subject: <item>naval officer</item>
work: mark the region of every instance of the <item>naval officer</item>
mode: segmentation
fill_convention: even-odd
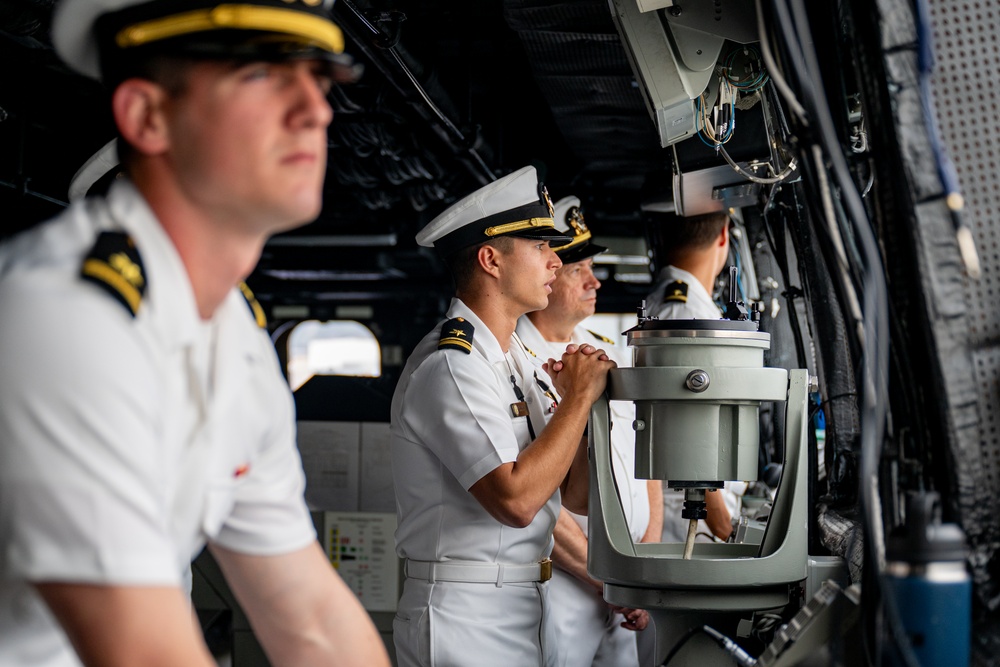
[[[646,299],[647,315],[663,319],[720,319],[723,313],[712,297],[716,279],[726,264],[729,256],[729,217],[722,211],[684,218],[672,215],[657,221],[652,237],[652,249],[657,263],[660,267],[653,286]]]
[[[455,281],[455,294],[444,320],[414,348],[396,388],[391,406],[391,458],[398,513],[397,554],[405,560],[405,582],[393,628],[399,666],[440,667],[554,665],[556,656],[546,597],[551,568],[552,533],[562,502],[579,512],[586,512],[588,472],[584,432],[592,403],[602,394],[612,362],[597,345],[570,346],[564,354],[536,369],[514,332],[519,316],[546,306],[560,261],[552,247],[571,240],[553,229],[552,203],[530,165],[505,176],[453,204],[417,234],[418,244],[435,247],[447,264]]]
[[[658,220],[651,237],[654,257],[660,269],[653,287],[646,300],[647,314],[662,319],[702,319],[719,320],[724,314],[712,297],[716,279],[727,263],[729,255],[729,215],[720,211],[686,217],[670,215]],[[740,497],[747,487],[745,482],[727,481],[721,490],[706,492],[707,518],[699,520],[698,534],[710,539],[727,540],[733,532],[732,518],[739,513]],[[683,490],[664,488],[663,541],[685,542],[689,522],[681,517],[684,498]]]
[[[216,667],[193,614],[186,577],[192,560],[207,543],[272,665],[389,666],[387,652],[368,614],[332,567],[319,543],[303,495],[304,477],[295,439],[294,405],[257,303],[240,285],[255,265],[269,235],[312,221],[320,213],[331,109],[326,97],[334,78],[351,75],[340,30],[330,19],[328,2],[294,0],[210,1],[60,0],[52,24],[55,50],[70,69],[102,81],[109,95],[124,173],[104,196],[78,201],[57,217],[12,239],[0,249],[0,585],[0,664],[7,666],[154,665]]]
[[[553,577],[550,587],[553,620],[559,635],[559,664],[563,667],[636,667],[639,663],[639,647],[646,648],[653,638],[652,631],[644,632],[650,619],[644,610],[621,608],[610,605],[603,599],[603,582],[593,579],[587,571],[588,527],[587,517],[563,508],[554,532]],[[547,308],[527,313],[519,319],[516,332],[537,362],[559,354],[571,343],[600,345],[619,367],[632,366],[630,352],[611,340],[585,327],[582,322],[595,313],[600,280],[594,274],[594,259],[608,249],[596,243],[584,218],[580,198],[569,195],[554,204],[555,227],[572,238],[571,242],[555,249],[562,262]],[[612,401],[610,405],[612,419],[611,440],[614,473],[622,507],[632,539],[635,543],[659,541],[662,527],[662,493],[660,480],[637,480],[634,476],[635,437],[632,425],[635,418],[635,406],[631,401]]]

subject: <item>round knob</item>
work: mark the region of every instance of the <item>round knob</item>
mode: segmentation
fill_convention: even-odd
[[[686,379],[685,384],[688,389],[693,392],[698,393],[705,391],[710,386],[710,377],[706,371],[702,370],[694,370],[689,373]]]
[[[641,420],[634,420],[632,425],[634,430],[638,432],[639,431],[643,431],[645,428],[645,422]]]

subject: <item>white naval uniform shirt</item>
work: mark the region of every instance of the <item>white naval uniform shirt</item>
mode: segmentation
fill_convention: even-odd
[[[663,320],[672,319],[720,319],[723,314],[701,282],[689,272],[669,264],[660,271],[653,289],[646,299],[647,315]],[[665,287],[676,280],[686,283],[688,287],[686,302],[674,301],[663,302]]]
[[[655,287],[646,300],[648,314],[662,320],[673,319],[721,319],[724,315],[699,280],[690,273],[669,264],[658,275]],[[684,499],[684,491],[671,489],[664,486],[663,542],[685,542],[689,522],[681,516]],[[739,515],[740,501],[739,497],[747,488],[746,482],[733,482],[727,481],[720,491],[731,518]],[[674,301],[662,302],[666,286],[677,280],[681,280],[688,285],[687,298],[686,302]],[[699,534],[712,534],[704,520],[700,520],[697,529]],[[708,538],[699,537],[702,541]]]
[[[80,664],[55,620],[28,582],[50,580],[117,585],[183,586],[192,560],[209,540],[240,553],[271,555],[298,550],[315,540],[315,531],[303,499],[304,477],[295,443],[293,402],[266,331],[257,326],[245,298],[234,288],[209,324],[200,321],[188,277],[174,247],[137,191],[128,181],[116,181],[106,199],[89,199],[76,203],[57,218],[19,236],[0,249],[0,476],[0,664],[64,667]],[[101,229],[125,230],[135,242],[145,268],[146,291],[136,317],[100,287],[79,278],[81,264]]]
[[[563,570],[555,563],[549,594],[550,614],[558,636],[558,665],[568,667],[634,667],[638,666],[637,634],[620,626],[623,616],[613,612],[597,590]],[[646,532],[651,516],[647,480],[637,480],[634,476],[635,437],[632,425],[635,418],[635,404],[630,401],[611,401],[611,450],[613,458],[613,472],[619,489],[624,491],[619,498],[632,539],[637,544]],[[568,343],[546,341],[526,314],[519,319],[516,332],[526,347],[535,354],[534,360],[539,366],[551,358],[560,359]],[[572,332],[572,342],[592,344],[604,350],[619,367],[630,367],[632,363],[630,350],[606,341],[579,325]],[[588,517],[565,510],[579,526],[584,534],[588,534]]]
[[[512,340],[506,358],[493,334],[467,306],[457,298],[453,299],[446,318],[463,317],[474,326],[472,353],[451,349],[438,349],[440,326],[425,336],[410,355],[394,393],[391,409],[391,456],[399,519],[396,538],[398,556],[423,561],[458,559],[490,562],[533,563],[551,554],[551,534],[559,509],[560,494],[556,492],[527,528],[506,527],[490,515],[467,489],[498,466],[513,461],[532,440],[527,421],[530,415],[535,436],[541,433],[551,415],[551,403],[534,380],[534,367],[522,347]],[[517,401],[510,378],[512,371],[528,405],[529,416],[514,417],[509,406]],[[538,376],[550,387],[552,382],[541,370]]]
[[[622,506],[633,540],[638,542],[645,533],[649,523],[649,498],[646,480],[636,480],[634,476],[634,455],[635,451],[633,423],[635,418],[635,404],[630,401],[610,401],[612,417],[611,444],[614,460],[614,473],[619,489],[627,489],[628,493],[621,497]],[[568,343],[546,341],[526,315],[519,318],[516,331],[524,344],[536,356],[532,359],[539,367],[550,358],[560,359]],[[580,344],[587,343],[603,349],[620,368],[632,366],[630,351],[603,340],[580,325],[574,328],[572,342]],[[578,524],[586,535],[588,529],[588,518],[569,511],[570,515]]]
[[[460,299],[453,299],[446,318],[462,317],[474,327],[471,353],[453,349],[437,349],[442,327],[436,327],[418,344],[408,359],[394,393],[391,409],[391,461],[397,508],[396,550],[400,557],[421,561],[458,560],[523,564],[536,562],[551,555],[552,533],[561,503],[558,489],[526,528],[515,528],[499,523],[467,489],[499,466],[513,461],[531,441],[528,418],[537,437],[550,419],[552,402],[534,380],[534,368],[526,353],[512,337],[506,356],[487,326]],[[400,665],[543,665],[546,630],[544,594],[547,584],[430,582],[407,577],[394,624],[394,640]],[[510,378],[512,372],[528,404],[529,416],[514,417],[509,406],[517,401]],[[551,380],[539,371],[539,377],[549,386]]]

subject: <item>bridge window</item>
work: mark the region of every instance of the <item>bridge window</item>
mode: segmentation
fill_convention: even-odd
[[[293,392],[314,375],[330,375],[376,377],[381,376],[381,351],[379,343],[372,331],[359,322],[346,320],[320,322],[315,320],[300,322],[288,335],[288,379]]]

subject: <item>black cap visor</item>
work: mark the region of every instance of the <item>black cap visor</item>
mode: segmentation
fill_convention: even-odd
[[[362,66],[355,63],[350,55],[343,53],[334,53],[313,42],[288,36],[269,33],[260,33],[248,35],[246,31],[213,31],[174,38],[131,49],[127,53],[119,51],[111,57],[116,61],[151,55],[163,55],[202,60],[226,60],[250,62],[284,62],[294,60],[313,60],[328,65],[331,78],[338,83],[352,83],[358,80],[362,72]],[[108,61],[107,57],[102,53],[102,61]]]
[[[572,240],[570,236],[565,235],[554,229],[538,228],[516,232],[508,233],[507,236],[511,236],[528,239],[548,241],[551,248],[555,249],[569,244]]]
[[[193,58],[277,62],[293,59],[310,59],[330,63],[332,77],[339,82],[356,81],[361,69],[345,54],[343,34],[320,6],[284,6],[268,0],[251,0],[221,5],[210,0],[153,0],[102,16],[95,23],[103,67],[115,65],[132,57],[159,54]]]
[[[609,248],[592,243],[587,242],[564,250],[557,249],[557,253],[564,265],[567,264],[578,262],[606,252]]]

